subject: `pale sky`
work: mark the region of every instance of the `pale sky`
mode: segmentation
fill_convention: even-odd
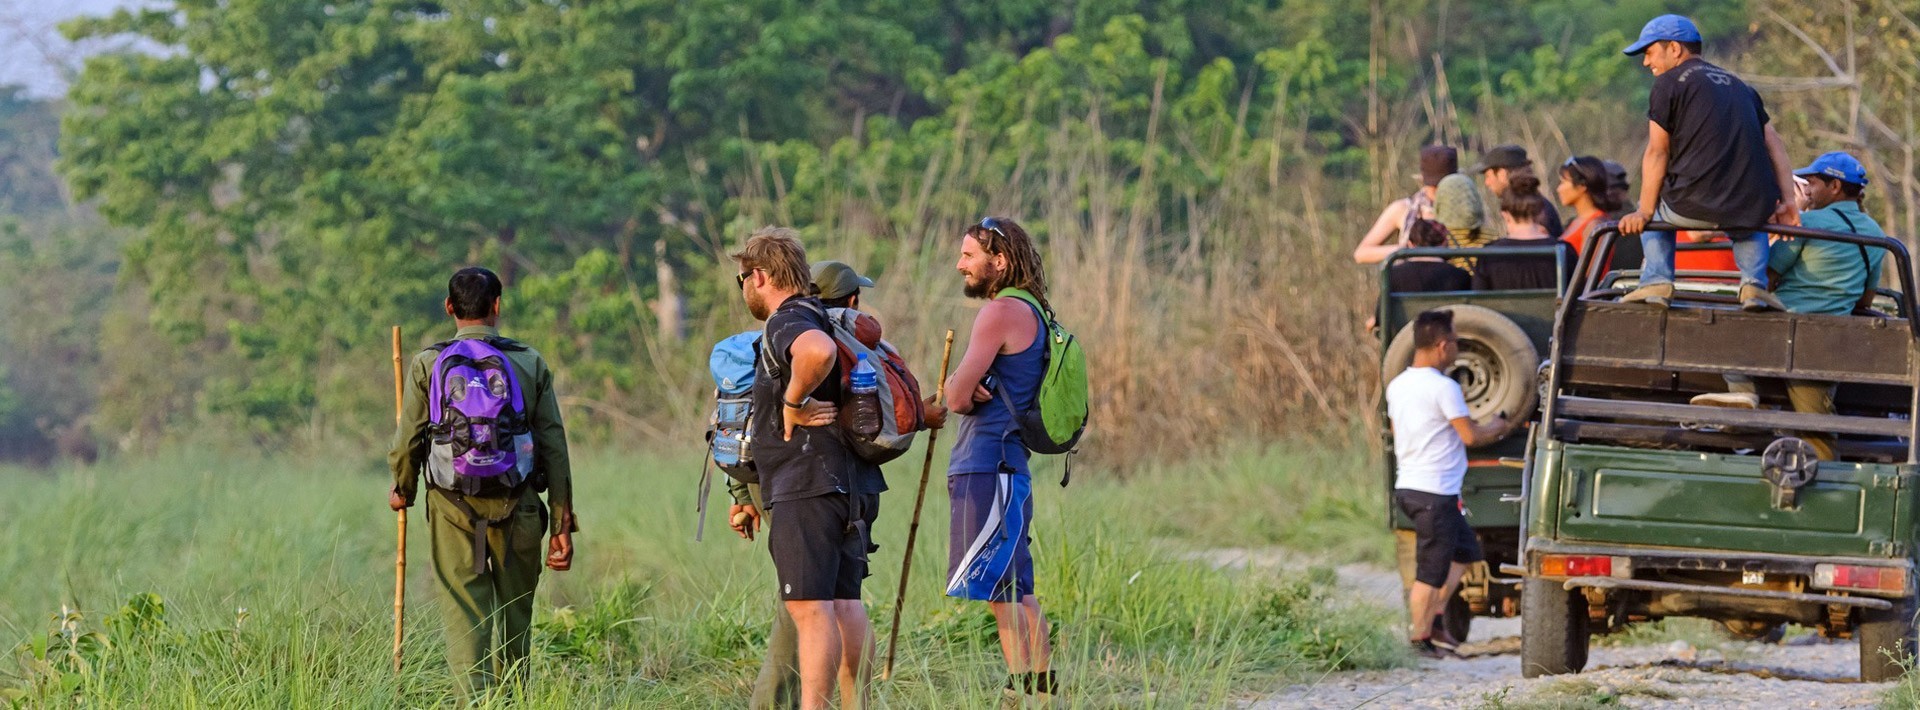
[[[77,70],[84,52],[73,47],[60,36],[56,25],[65,20],[84,15],[106,15],[119,8],[157,4],[149,0],[0,0],[0,85],[25,85],[30,95],[45,98],[61,95],[66,87],[60,63],[71,62],[71,70]]]

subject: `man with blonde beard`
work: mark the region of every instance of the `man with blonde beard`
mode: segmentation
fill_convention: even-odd
[[[1004,691],[1009,701],[1049,701],[1057,688],[1050,666],[1049,627],[1034,593],[1034,576],[1028,531],[1032,516],[1029,455],[1014,415],[1034,408],[1044,370],[1047,342],[1041,335],[1042,312],[1019,296],[1021,292],[1046,306],[1046,284],[1042,262],[1028,234],[1010,219],[989,217],[964,231],[958,264],[967,297],[988,299],[974,323],[966,350],[947,385],[952,412],[960,415],[948,473],[951,513],[948,596],[990,603],[1010,676]]]

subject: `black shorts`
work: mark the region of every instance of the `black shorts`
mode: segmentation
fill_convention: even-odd
[[[1485,559],[1477,537],[1462,514],[1458,496],[1445,496],[1408,489],[1396,489],[1394,493],[1396,505],[1413,521],[1416,535],[1416,581],[1436,588],[1444,586],[1452,563],[1474,563]]]
[[[788,601],[857,600],[861,598],[862,579],[867,575],[865,522],[856,525],[854,499],[843,493],[830,494],[780,502],[773,509],[769,521],[768,548],[774,561],[781,599]]]

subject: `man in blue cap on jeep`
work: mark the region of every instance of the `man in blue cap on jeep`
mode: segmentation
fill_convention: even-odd
[[[1770,247],[1769,269],[1779,276],[1775,292],[1790,312],[1850,315],[1857,307],[1870,306],[1869,298],[1879,281],[1885,250],[1831,241],[1804,239],[1780,239]],[[1865,167],[1847,152],[1834,151],[1822,155],[1793,174],[1808,180],[1809,210],[1801,215],[1802,226],[1836,232],[1875,236],[1886,236],[1879,224],[1862,209],[1860,202],[1868,182]]]
[[[1655,77],[1649,100],[1649,143],[1643,158],[1642,186],[1638,209],[1619,220],[1622,234],[1641,234],[1650,221],[1665,222],[1682,228],[1726,231],[1741,273],[1740,302],[1749,311],[1780,310],[1784,307],[1767,289],[1767,242],[1764,235],[1738,228],[1771,223],[1793,225],[1800,223],[1784,145],[1771,125],[1761,97],[1738,77],[1701,59],[1702,37],[1692,21],[1680,15],[1663,15],[1646,24],[1638,40],[1623,50],[1626,55],[1639,55]],[[1621,300],[1668,307],[1673,294],[1674,233],[1649,231],[1640,236],[1645,255],[1640,286]]]
[[[1846,316],[1871,306],[1886,254],[1883,249],[1825,240],[1776,238],[1769,250],[1768,267],[1775,279],[1775,294],[1790,312]],[[1803,227],[1870,236],[1886,236],[1879,225],[1861,209],[1860,200],[1868,183],[1865,167],[1847,152],[1826,152],[1793,174],[1808,180],[1809,211],[1800,214]],[[1794,412],[1832,414],[1834,386],[1831,382],[1791,380],[1784,383]],[[1728,374],[1729,392],[1697,395],[1691,402],[1697,405],[1750,408],[1759,406],[1758,392],[1751,378]],[[1818,432],[1801,432],[1801,436],[1814,446],[1822,459],[1833,459],[1832,436]]]

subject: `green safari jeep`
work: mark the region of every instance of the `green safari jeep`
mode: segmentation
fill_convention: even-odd
[[[1411,585],[1414,572],[1414,534],[1411,521],[1391,503],[1396,473],[1391,426],[1386,417],[1385,385],[1411,364],[1414,348],[1410,324],[1419,313],[1432,309],[1451,310],[1460,343],[1460,355],[1447,374],[1460,383],[1472,417],[1480,421],[1504,412],[1512,424],[1496,443],[1472,449],[1460,496],[1490,564],[1475,565],[1443,611],[1443,622],[1453,638],[1466,639],[1475,616],[1512,617],[1520,614],[1519,579],[1494,574],[1501,562],[1511,563],[1519,541],[1521,478],[1519,466],[1526,448],[1525,425],[1537,411],[1539,370],[1550,341],[1559,292],[1555,289],[1481,291],[1393,292],[1389,275],[1394,265],[1412,259],[1444,259],[1463,263],[1489,256],[1557,257],[1565,254],[1555,246],[1466,248],[1412,248],[1397,250],[1380,268],[1380,293],[1375,321],[1381,341],[1381,385],[1377,405],[1380,439],[1386,453],[1382,482],[1388,527],[1395,532],[1398,566],[1404,588]],[[1561,284],[1573,264],[1560,261]]]
[[[1920,336],[1914,313],[1913,267],[1905,247],[1896,240],[1789,227],[1764,230],[1783,237],[1836,241],[1887,250],[1897,268],[1898,290],[1879,290],[1870,314],[1847,316],[1741,311],[1732,292],[1736,274],[1680,272],[1672,309],[1618,301],[1638,274],[1597,267],[1594,252],[1607,253],[1621,236],[1611,227],[1597,234],[1575,268],[1576,279],[1559,308],[1544,374],[1541,423],[1533,428],[1524,466],[1524,539],[1506,573],[1522,577],[1523,673],[1526,677],[1577,672],[1586,665],[1590,635],[1671,616],[1716,619],[1737,635],[1776,639],[1787,622],[1816,628],[1829,638],[1858,638],[1863,681],[1896,679],[1915,650],[1916,511],[1920,509],[1915,422]],[[1785,379],[1837,382],[1834,414],[1794,413],[1783,395]],[[1726,374],[1759,378],[1760,409],[1691,406],[1692,395],[1726,391]],[[1831,437],[1832,457],[1824,460],[1803,436],[1812,431]]]

